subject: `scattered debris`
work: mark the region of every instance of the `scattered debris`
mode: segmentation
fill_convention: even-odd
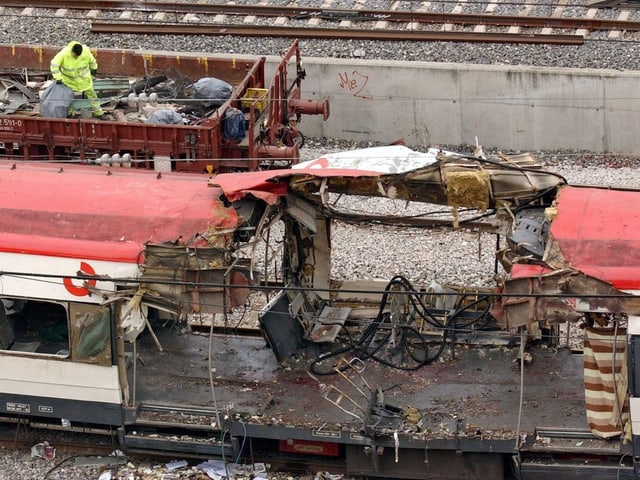
[[[55,448],[50,445],[47,441],[45,441],[34,445],[31,449],[31,457],[34,458],[38,457],[39,458],[43,458],[49,460],[55,459],[56,453]]]

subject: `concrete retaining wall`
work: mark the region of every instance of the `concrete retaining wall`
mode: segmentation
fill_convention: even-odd
[[[308,75],[303,83],[303,98],[317,100],[329,96],[331,104],[331,116],[325,124],[317,116],[305,116],[299,127],[306,136],[322,136],[354,140],[390,142],[403,137],[407,145],[458,145],[479,143],[485,147],[509,150],[532,150],[575,149],[599,152],[640,153],[640,72],[619,72],[611,70],[596,70],[474,65],[419,62],[397,62],[306,58],[303,65]]]

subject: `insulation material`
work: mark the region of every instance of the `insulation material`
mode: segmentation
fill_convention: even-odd
[[[489,205],[489,175],[487,171],[482,170],[476,171],[459,171],[446,173],[446,179],[447,193],[450,205],[454,207],[472,207],[483,212],[486,211]]]
[[[584,376],[586,411],[588,423],[592,433],[598,437],[606,439],[619,436],[628,429],[629,417],[629,410],[627,394],[626,329],[602,329],[586,328],[584,339]]]
[[[143,289],[138,289],[135,295],[127,303],[123,305],[120,314],[120,322],[126,342],[133,343],[140,333],[144,330],[148,316],[148,306],[141,304],[143,293]]]

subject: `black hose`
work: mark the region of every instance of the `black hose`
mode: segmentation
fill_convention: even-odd
[[[439,321],[429,310],[421,298],[421,294],[410,293],[410,302],[419,316],[432,326],[443,331],[439,346],[433,354],[429,356],[429,346],[425,337],[414,326],[405,324],[395,325],[389,323],[389,314],[384,313],[391,290],[395,286],[399,286],[410,292],[416,292],[411,283],[404,276],[396,275],[387,284],[384,291],[376,318],[367,327],[356,341],[350,334],[348,344],[320,355],[310,364],[310,370],[316,375],[326,375],[336,373],[335,367],[322,369],[322,363],[350,353],[362,360],[371,359],[389,367],[405,370],[416,370],[427,364],[431,363],[440,357],[450,336],[461,328],[466,328],[478,321],[484,320],[480,328],[485,328],[491,318],[489,314],[490,305],[489,296],[481,296],[469,304],[461,305],[463,300],[467,295],[461,296],[456,303],[455,309],[451,313],[446,315],[444,322]],[[389,344],[388,343],[395,332],[401,343],[401,355],[407,354],[413,363],[408,365],[391,361],[378,353]],[[461,315],[473,307],[486,301],[487,305],[485,309],[468,321],[460,322]],[[380,329],[388,325],[392,327],[379,338]],[[416,351],[424,353],[417,356]]]

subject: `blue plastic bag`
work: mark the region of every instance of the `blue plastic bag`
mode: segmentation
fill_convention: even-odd
[[[240,141],[245,137],[246,130],[245,123],[244,114],[241,110],[234,108],[228,108],[225,113],[225,117],[223,121],[223,137],[229,140]]]

